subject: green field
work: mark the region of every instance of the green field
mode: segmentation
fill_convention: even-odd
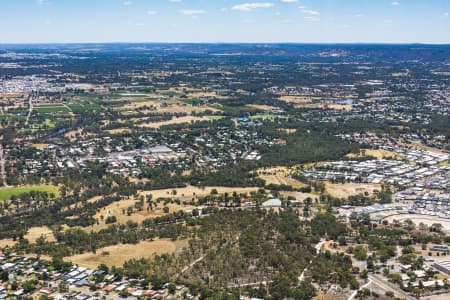
[[[6,187],[0,188],[0,200],[4,201],[5,200],[9,200],[13,194],[14,195],[17,196],[24,193],[28,193],[31,191],[35,191],[53,193],[56,195],[54,196],[59,196],[59,191],[58,187],[54,186],[46,185],[42,185],[38,186],[30,186],[10,187]]]
[[[69,105],[70,109],[75,113],[79,113],[87,111],[98,111],[102,110],[102,107],[99,105],[95,103],[92,103],[88,104],[73,104]]]
[[[46,113],[63,112],[69,112],[69,109],[66,107],[62,105],[42,105],[40,106],[35,106],[34,109],[35,110],[40,113]]]

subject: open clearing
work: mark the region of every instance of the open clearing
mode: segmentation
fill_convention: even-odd
[[[301,104],[311,103],[312,102],[312,98],[308,96],[283,96],[279,99],[288,103]]]
[[[330,195],[341,198],[345,198],[352,195],[364,194],[366,192],[373,195],[374,190],[381,190],[381,186],[378,184],[356,183],[332,184],[334,183],[325,182],[326,190]]]
[[[409,219],[416,224],[417,227],[420,223],[430,226],[436,223],[438,223],[442,225],[443,231],[447,232],[448,234],[450,231],[450,219],[446,219],[435,216],[429,216],[413,214],[402,214],[400,215],[392,215],[385,218],[384,220],[386,220],[390,223],[394,221],[395,220],[399,221],[401,223],[406,220]]]
[[[110,134],[118,134],[129,133],[132,131],[128,128],[118,128],[116,129],[109,130],[105,131],[108,132]]]
[[[100,223],[88,228],[97,231],[109,227],[105,222],[106,218],[110,216],[115,216],[117,219],[117,223],[125,223],[128,221],[141,222],[146,219],[158,217],[168,214],[164,212],[164,202],[157,203],[157,198],[163,198],[178,199],[181,201],[191,201],[193,198],[210,195],[212,190],[216,189],[218,194],[231,193],[235,192],[239,194],[244,193],[248,193],[259,190],[256,188],[240,188],[218,187],[208,187],[203,189],[192,186],[183,188],[148,191],[139,192],[140,195],[152,195],[154,205],[152,210],[147,210],[148,206],[144,200],[144,205],[141,211],[134,210],[129,216],[126,211],[129,207],[133,207],[138,199],[128,199],[112,203],[102,209],[93,217],[99,220]],[[169,207],[169,213],[195,209],[195,206],[172,203],[167,203],[166,207]],[[91,202],[99,201],[100,197],[88,200]],[[101,220],[103,216],[103,221]]]
[[[117,223],[122,224],[128,221],[132,221],[140,223],[146,219],[159,217],[168,214],[163,211],[164,207],[168,208],[170,213],[181,211],[194,209],[194,206],[184,205],[180,205],[173,203],[168,203],[164,206],[163,202],[159,203],[153,202],[158,205],[155,208],[154,204],[152,210],[147,210],[148,206],[145,202],[142,211],[135,211],[129,215],[127,214],[127,210],[129,207],[133,207],[137,200],[133,199],[129,199],[115,202],[101,209],[94,217],[99,220],[99,224],[94,225],[91,229],[97,231],[107,228],[110,225],[105,223],[106,218],[113,216],[117,218]],[[101,220],[103,216],[103,221]]]
[[[299,181],[288,176],[294,172],[286,167],[271,167],[273,168],[260,169],[257,171],[259,175],[258,177],[266,181],[266,184],[289,185],[295,188],[299,188],[307,186]]]
[[[345,300],[349,297],[348,296],[344,295],[339,296],[332,294],[319,294],[312,299],[315,300]]]
[[[17,241],[15,241],[12,239],[0,239],[0,250],[1,248],[10,247],[14,247],[12,246],[16,245]]]
[[[297,132],[297,129],[281,128],[278,129],[278,130],[285,133],[290,134],[292,134]]]
[[[273,110],[280,109],[279,107],[267,105],[250,104],[249,105],[245,105],[248,107],[264,111],[269,111]]]
[[[253,191],[257,191],[259,189],[256,187],[241,188],[235,187],[221,187],[217,186],[201,188],[193,186],[188,186],[184,188],[168,189],[149,191],[142,192],[142,194],[149,195],[153,195],[153,200],[161,197],[168,198],[177,198],[181,200],[190,200],[196,196],[205,196],[210,194],[213,189],[217,190],[218,194],[230,193],[237,192],[238,194],[245,193],[249,193]],[[176,190],[176,195],[172,195],[172,191]]]
[[[350,158],[357,157],[372,156],[377,158],[379,160],[383,159],[388,158],[400,159],[405,157],[405,155],[394,152],[381,149],[362,149],[359,154],[356,154],[352,153],[346,156]]]
[[[302,202],[304,202],[307,197],[308,199],[308,197],[314,200],[317,199],[318,199],[318,195],[310,193],[295,192],[287,191],[283,191],[279,193],[282,195],[282,196],[287,198],[289,196],[295,197],[296,200]]]
[[[33,147],[37,149],[40,149],[41,150],[46,148],[50,146],[50,144],[38,143],[36,144],[32,144],[32,148]]]
[[[151,258],[157,255],[168,253],[174,253],[182,248],[187,246],[187,240],[176,241],[158,240],[153,241],[145,241],[134,245],[132,244],[120,244],[98,249],[95,254],[91,252],[76,255],[64,258],[69,261],[83,267],[96,269],[102,263],[110,267],[113,266],[122,266],[125,261],[132,259],[147,258]]]
[[[8,200],[10,199],[12,195],[19,196],[19,195],[24,193],[28,193],[31,191],[35,191],[53,193],[57,196],[59,195],[59,191],[58,187],[49,185],[40,185],[38,186],[28,186],[10,187],[6,187],[0,188],[0,200]]]
[[[179,124],[195,122],[196,121],[211,121],[208,117],[204,116],[205,117],[185,116],[184,117],[180,117],[178,118],[174,117],[173,119],[166,121],[152,123],[142,124],[141,123],[140,127],[153,128],[158,128],[162,126],[169,125]]]
[[[333,104],[315,103],[305,103],[301,104],[297,104],[293,106],[296,108],[303,108],[320,109],[324,109],[343,110],[351,110],[353,107],[353,105],[349,104]]]
[[[52,231],[47,226],[43,226],[41,227],[33,227],[29,229],[27,233],[24,237],[26,239],[32,243],[35,243],[38,238],[42,236],[44,237],[46,241],[51,242],[57,241],[56,240]]]

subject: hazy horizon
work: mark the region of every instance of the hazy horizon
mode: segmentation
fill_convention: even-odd
[[[394,1],[390,0],[344,1],[322,0],[219,0],[215,1],[199,0],[76,0],[18,0],[0,2],[0,24],[4,29],[0,38],[0,44],[109,43],[269,43],[332,44],[450,44],[450,1],[446,0],[427,1],[423,0]]]

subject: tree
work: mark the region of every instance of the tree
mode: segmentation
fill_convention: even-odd
[[[394,297],[394,293],[391,291],[386,291],[385,294],[385,296],[389,298],[393,298]]]

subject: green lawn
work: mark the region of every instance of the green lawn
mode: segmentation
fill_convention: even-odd
[[[0,200],[4,201],[5,200],[9,200],[12,195],[16,195],[17,196],[23,193],[28,193],[33,190],[35,191],[53,193],[56,195],[54,196],[59,196],[59,191],[58,187],[54,186],[46,185],[42,185],[38,186],[28,186],[10,187],[6,187],[0,188]]]

